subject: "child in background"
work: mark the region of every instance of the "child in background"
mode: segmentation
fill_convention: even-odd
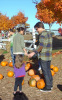
[[[15,59],[14,72],[15,76],[15,80],[14,93],[12,94],[15,94],[17,90],[17,89],[19,85],[19,91],[21,94],[22,90],[22,82],[26,73],[25,70],[25,64],[23,63],[24,55],[22,54],[17,54]]]

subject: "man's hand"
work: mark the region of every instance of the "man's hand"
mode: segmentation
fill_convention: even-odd
[[[29,59],[30,58],[36,53],[34,52],[30,52],[32,53],[28,54]]]

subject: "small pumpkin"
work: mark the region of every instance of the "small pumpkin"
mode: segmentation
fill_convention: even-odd
[[[51,70],[52,77],[53,76],[54,76],[55,73],[54,70]]]
[[[13,62],[9,62],[9,67],[13,67]]]
[[[37,81],[37,88],[39,89],[43,89],[45,87],[45,83],[43,79],[41,79]]]
[[[36,85],[36,80],[32,78],[33,79],[29,79],[29,84],[31,87],[35,87]]]
[[[30,69],[32,66],[32,64],[31,63],[27,63],[25,67],[25,69],[26,71]]]
[[[40,76],[38,75],[33,75],[32,77],[31,75],[31,80],[32,78],[35,79],[36,81],[40,80]]]
[[[58,72],[58,67],[56,66],[54,66],[53,70],[55,71],[53,72]]]
[[[54,65],[51,65],[50,68],[53,69],[54,67]]]
[[[5,61],[6,65],[8,65],[8,63],[9,62]]]
[[[0,80],[3,79],[3,75],[1,73],[0,76]]]
[[[8,77],[13,77],[14,74],[13,71],[10,71],[7,73]]]
[[[33,69],[31,69],[28,71],[28,75],[31,76],[35,75],[36,73],[37,72]]]
[[[7,63],[4,61],[2,61],[1,64],[1,66],[5,67]]]
[[[22,85],[24,85],[24,79],[22,82]]]

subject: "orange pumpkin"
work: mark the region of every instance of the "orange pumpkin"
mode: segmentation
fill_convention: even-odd
[[[36,81],[40,80],[40,76],[38,75],[33,75],[32,77],[31,75],[31,80],[32,78],[35,79]]]
[[[28,75],[31,76],[35,75],[36,73],[37,72],[33,69],[31,69],[28,71]]]
[[[5,67],[6,66],[6,62],[4,61],[2,61],[1,64],[1,66]]]
[[[25,69],[26,71],[30,69],[32,65],[31,63],[27,63],[25,67]]]
[[[55,71],[53,72],[58,72],[58,67],[56,66],[54,66],[53,70]]]
[[[51,65],[50,68],[53,69],[54,67],[54,65]]]
[[[13,63],[11,62],[9,62],[9,67],[13,67]]]
[[[52,69],[51,72],[51,73],[53,77],[55,73]]]
[[[41,79],[37,81],[37,88],[39,89],[43,89],[45,87],[45,83],[43,79]]]
[[[0,80],[3,79],[3,75],[1,73],[0,76]]]
[[[9,62],[5,61],[6,65],[8,65],[8,63]]]
[[[31,87],[35,87],[36,85],[36,80],[34,79],[29,79],[29,84]]]
[[[14,73],[11,71],[10,71],[7,73],[8,77],[13,77]]]
[[[24,85],[24,79],[22,82],[22,85]]]

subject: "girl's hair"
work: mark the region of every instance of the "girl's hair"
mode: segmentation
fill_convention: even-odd
[[[24,56],[20,54],[18,54],[17,56],[16,54],[15,63],[15,67],[17,68],[21,68],[23,64],[23,62]]]

